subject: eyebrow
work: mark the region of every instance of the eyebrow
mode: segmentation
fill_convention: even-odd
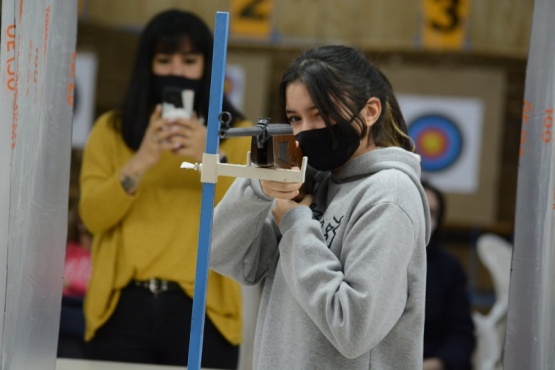
[[[166,52],[164,51],[160,51],[153,54],[156,55],[169,55],[178,54],[184,56],[202,56],[203,54],[199,52],[189,51],[170,51]]]
[[[296,113],[296,111],[294,110],[287,109],[286,108],[285,113],[288,114]],[[309,108],[308,107],[308,111],[318,111],[318,108],[315,106],[313,106]]]

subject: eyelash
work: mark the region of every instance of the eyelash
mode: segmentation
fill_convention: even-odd
[[[181,60],[186,64],[196,64],[198,61],[198,59],[194,58],[186,58]]]
[[[287,117],[287,119],[288,123],[292,124],[300,121],[300,118],[296,116],[291,116]]]
[[[290,125],[291,124],[297,123],[301,121],[301,117],[294,115],[287,117],[287,121]],[[314,119],[321,116],[319,112],[318,111],[313,114]]]

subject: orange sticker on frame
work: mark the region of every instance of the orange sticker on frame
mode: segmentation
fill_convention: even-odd
[[[265,37],[269,36],[272,30],[272,14],[274,2],[273,0],[232,0],[230,8],[231,8],[231,12],[230,29],[232,34],[237,35],[246,36]]]

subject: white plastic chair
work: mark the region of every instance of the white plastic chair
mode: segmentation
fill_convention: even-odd
[[[486,316],[478,312],[473,312],[473,320],[476,328],[477,344],[474,357],[474,370],[498,370],[502,369],[502,359],[508,303],[511,259],[512,253],[512,245],[498,235],[488,233],[480,236],[477,241],[477,252],[480,259],[489,271],[492,279],[495,291],[495,302]]]

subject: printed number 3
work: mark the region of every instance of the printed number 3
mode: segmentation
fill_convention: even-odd
[[[461,0],[433,0],[437,5],[442,7],[441,13],[447,16],[448,22],[439,22],[433,19],[429,22],[432,28],[438,31],[447,33],[456,30],[459,25],[460,21],[458,10]]]

